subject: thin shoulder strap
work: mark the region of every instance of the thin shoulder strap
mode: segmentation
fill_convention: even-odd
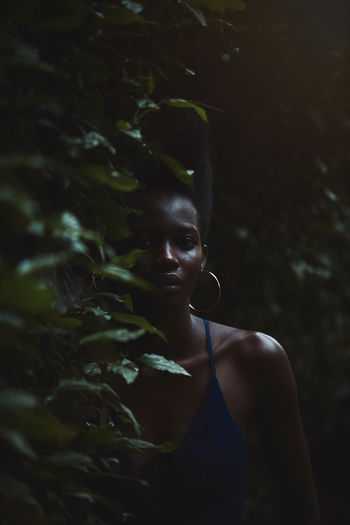
[[[213,351],[211,338],[208,320],[204,319],[203,320],[206,332],[206,337],[207,347],[210,359],[211,365],[212,376],[216,378],[216,373],[214,356]]]

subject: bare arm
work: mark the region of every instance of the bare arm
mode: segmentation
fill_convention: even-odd
[[[258,406],[258,426],[273,472],[279,494],[282,509],[284,525],[320,525],[319,507],[312,474],[308,450],[300,417],[295,380],[288,358],[281,346],[273,339],[262,334],[257,334],[258,346],[255,370],[255,383],[257,388]]]

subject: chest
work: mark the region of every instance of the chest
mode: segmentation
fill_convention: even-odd
[[[210,368],[208,363],[203,362],[192,370],[187,368],[192,377],[170,374],[148,369],[142,370],[138,381],[122,390],[123,401],[132,411],[143,430],[142,439],[155,443],[160,443],[164,441],[171,441],[178,445],[182,442],[194,416],[201,405],[210,377]]]
[[[208,355],[206,353],[200,360],[185,367],[191,375],[191,377],[169,374],[144,368],[141,372],[139,380],[132,385],[124,387],[121,392],[123,401],[132,411],[143,430],[142,439],[158,444],[169,440],[179,446],[186,437],[190,428],[198,413],[202,408],[206,398],[212,372]],[[223,402],[226,406],[232,418],[245,435],[253,404],[249,386],[244,375],[238,366],[232,366],[219,356],[216,360],[216,374],[223,396]],[[139,471],[145,471],[149,465],[153,463],[157,454],[154,450],[135,455],[134,460]],[[124,427],[123,431],[128,435],[133,436],[130,427]]]

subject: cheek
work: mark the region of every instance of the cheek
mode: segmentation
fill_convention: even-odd
[[[146,275],[150,273],[152,265],[150,256],[146,253],[144,253],[137,261],[132,271],[139,275]]]
[[[193,256],[187,261],[188,276],[189,280],[193,280],[193,287],[195,286],[198,276],[201,271],[201,263],[202,265],[203,258],[201,253],[198,253]]]

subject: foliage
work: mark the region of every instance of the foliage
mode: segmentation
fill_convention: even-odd
[[[8,524],[26,523],[30,524],[115,523],[128,517],[118,490],[120,475],[118,457],[107,455],[109,449],[131,452],[156,446],[164,453],[172,449],[169,444],[155,445],[142,441],[140,429],[133,415],[105,378],[105,373],[119,375],[130,384],[138,375],[138,363],[127,358],[127,343],[148,331],[162,336],[158,329],[132,312],[132,289],[149,285],[131,273],[137,254],[116,254],[116,243],[129,235],[125,195],[139,187],[133,175],[130,151],[137,156],[156,149],[143,137],[142,124],[144,117],[165,105],[192,109],[206,121],[205,110],[191,100],[185,100],[180,85],[196,75],[189,58],[196,47],[188,38],[190,34],[200,36],[204,27],[233,30],[225,19],[225,8],[242,10],[243,2],[185,1],[162,1],[18,0],[1,4],[0,44],[1,62],[1,151],[0,212],[3,225],[1,232],[1,306],[0,310],[2,374],[0,383],[1,427],[1,516]],[[140,362],[176,373],[185,373],[173,363],[166,363],[157,356],[145,354]],[[175,159],[158,151],[175,174],[189,182],[191,173]],[[123,436],[116,422],[119,417],[133,425],[140,439],[131,440]],[[107,485],[114,494],[111,499],[101,488]]]

